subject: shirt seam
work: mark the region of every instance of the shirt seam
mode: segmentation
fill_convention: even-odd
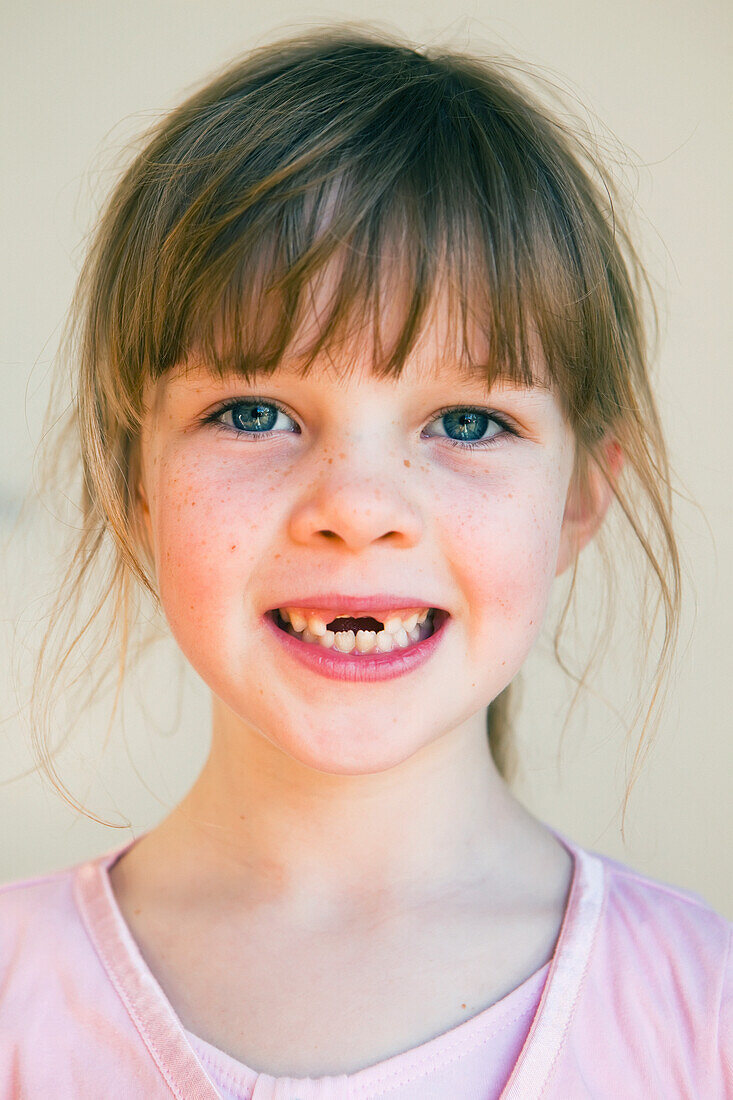
[[[350,1088],[358,1092],[365,1088],[379,1086],[396,1075],[398,1079],[395,1084],[389,1084],[389,1090],[417,1078],[411,1076],[416,1066],[410,1065],[387,1070],[380,1067],[385,1063],[392,1060],[422,1057],[432,1063],[418,1076],[433,1072],[444,1064],[450,1064],[470,1053],[528,1014],[535,1014],[547,977],[546,971],[538,992],[533,993],[531,997],[525,996],[523,1005],[514,1008],[499,1018],[497,1025],[486,1028],[476,1028],[473,1034],[450,1037],[451,1031],[458,1030],[492,1008],[500,1005],[503,998],[461,1023],[414,1047],[347,1075]],[[232,1057],[211,1044],[211,1053],[205,1045],[206,1041],[193,1034],[196,1055],[211,1068],[228,1075],[227,1080],[238,1087],[242,1086],[241,1073],[258,1073],[241,1061],[234,1068],[218,1063],[216,1055],[223,1054],[228,1058]],[[426,1055],[416,1055],[421,1046],[441,1042],[441,1049]],[[370,1073],[375,1080],[360,1082],[356,1079],[360,1073]],[[440,1062],[443,1057],[451,1054],[449,1062]],[[550,966],[546,963],[538,970],[544,970]],[[241,1070],[239,1080],[236,1075],[240,1066]],[[201,1050],[197,1045],[196,1040],[202,1044]]]
[[[553,1058],[538,1096],[538,1100],[545,1094],[549,1085],[559,1058],[564,1047],[571,1024],[574,1018],[577,1004],[584,986],[586,977],[593,957],[599,931],[603,924],[607,909],[609,892],[607,880],[604,884],[601,907],[597,917],[593,934],[581,975],[570,1010]]]
[[[467,1038],[454,1040],[446,1044],[446,1049],[433,1055],[429,1066],[408,1067],[404,1070],[395,1069],[385,1074],[382,1080],[376,1082],[379,1091],[372,1094],[376,1096],[385,1096],[402,1086],[419,1080],[438,1070],[451,1066],[490,1042],[495,1037],[529,1013],[533,1019],[537,1006],[530,1005],[505,1021],[489,1035],[474,1036],[472,1041]],[[350,1097],[355,1097],[369,1095],[368,1090],[376,1087],[374,1083],[349,1081]]]
[[[327,1076],[347,1077],[350,1097],[385,1096],[399,1088],[454,1064],[492,1040],[523,1017],[536,1011],[536,1005],[529,1004],[523,1009],[504,1020],[498,1028],[492,1029],[490,1034],[456,1039],[446,1044],[446,1049],[430,1056],[428,1065],[397,1068],[379,1074],[378,1063],[351,1074]],[[197,1051],[197,1055],[215,1075],[216,1079],[239,1090],[250,1085],[238,1076],[236,1070],[219,1064],[206,1050]],[[359,1081],[355,1079],[360,1073],[371,1074],[378,1079]],[[311,1081],[311,1078],[287,1078],[294,1082]],[[258,1073],[241,1063],[244,1072]],[[396,1059],[409,1055],[411,1051],[392,1056]]]
[[[162,1054],[155,1041],[136,1014],[135,1000],[129,996],[126,989],[118,982],[116,971],[103,945],[99,943],[93,928],[89,923],[85,904],[80,904],[77,888],[77,880],[74,879],[74,894],[77,910],[80,914],[85,932],[95,951],[112,985],[120,999],[130,1020],[152,1056],[158,1071],[166,1083],[171,1093],[180,1100],[185,1100],[170,1076]]]

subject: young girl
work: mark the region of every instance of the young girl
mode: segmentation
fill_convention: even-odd
[[[110,545],[124,649],[133,585],[155,597],[183,654],[212,691],[212,751],[193,789],[161,824],[123,849],[68,871],[4,888],[0,902],[0,1095],[4,1098],[411,1098],[715,1098],[730,1094],[730,925],[696,896],[653,881],[575,844],[532,816],[512,795],[507,692],[539,632],[555,576],[572,569],[615,498],[647,554],[672,626],[677,608],[677,559],[671,527],[665,452],[647,373],[639,298],[643,272],[609,198],[608,180],[575,139],[496,64],[341,28],[265,46],[221,73],[158,124],[111,196],[88,254],[74,309],[81,323],[74,405],[84,480],[84,530],[61,597],[84,593],[90,567]]]

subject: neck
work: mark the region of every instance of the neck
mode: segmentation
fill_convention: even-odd
[[[508,851],[519,853],[530,832],[542,828],[513,797],[498,773],[489,750],[483,712],[394,767],[380,773],[361,775],[329,774],[317,771],[288,756],[259,734],[231,722],[215,700],[211,755],[188,796],[158,830],[175,864],[198,860],[200,888],[226,883],[226,891],[280,903],[294,912],[304,908],[328,918],[329,913],[417,904],[493,879],[500,889],[502,877],[512,875]]]

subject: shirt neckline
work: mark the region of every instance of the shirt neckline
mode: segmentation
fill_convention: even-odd
[[[243,1093],[264,1081],[271,1087],[286,1085],[303,1092],[305,1083],[349,1084],[354,1096],[381,1095],[401,1084],[414,1080],[415,1073],[454,1061],[472,1052],[478,1044],[490,1043],[492,1035],[501,1031],[510,1023],[524,1018],[530,1010],[534,1016],[550,966],[549,960],[516,987],[488,1007],[430,1039],[425,1040],[418,1045],[347,1074],[313,1078],[273,1076],[255,1070],[185,1028],[187,1039],[217,1085],[227,1082],[228,1087]],[[530,1019],[525,1028],[525,1038],[531,1023]]]
[[[211,1082],[188,1039],[182,1023],[143,958],[117,904],[109,879],[109,868],[135,841],[78,867],[74,879],[75,900],[87,932],[101,962],[147,1048],[174,1096],[182,1100],[220,1100],[218,1092]],[[576,845],[549,825],[545,825],[571,855],[574,867],[561,927],[534,1019],[500,1100],[521,1100],[540,1095],[551,1073],[571,1021],[590,958],[602,908],[604,892],[604,870],[600,858]]]

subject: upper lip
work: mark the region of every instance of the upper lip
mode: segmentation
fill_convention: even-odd
[[[421,597],[406,597],[381,594],[366,596],[357,596],[332,593],[310,595],[300,598],[288,598],[271,610],[286,607],[332,609],[353,613],[404,609],[417,607],[442,609],[437,604],[427,601]]]

